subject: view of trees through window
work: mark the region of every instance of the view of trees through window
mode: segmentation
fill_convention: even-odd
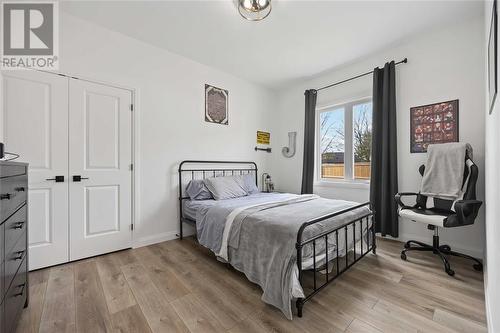
[[[320,115],[321,155],[322,169],[322,177],[344,178],[345,174],[344,162],[345,146],[345,133],[344,118],[345,112],[344,108],[339,108],[331,111],[323,112]]]
[[[370,180],[371,158],[372,124],[372,104],[370,100],[365,102],[353,103],[327,110],[320,113],[320,127],[319,131],[320,139],[321,169],[321,178],[341,178],[366,180]],[[346,157],[346,145],[351,145],[352,149],[352,155]],[[352,131],[347,131],[351,126],[347,127],[345,123],[346,119],[352,119]],[[352,174],[346,174],[346,169],[352,169]]]
[[[354,179],[370,179],[371,163],[371,154],[372,132],[372,102],[368,103],[353,105],[353,136],[354,158]]]

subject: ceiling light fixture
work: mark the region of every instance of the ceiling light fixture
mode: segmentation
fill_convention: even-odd
[[[270,14],[272,9],[271,0],[238,0],[238,10],[241,16],[247,20],[252,21],[260,21],[266,18]]]

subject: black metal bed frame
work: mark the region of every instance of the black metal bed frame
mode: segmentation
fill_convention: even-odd
[[[184,160],[179,165],[178,171],[179,183],[179,204],[180,232],[178,236],[182,241],[183,237],[183,222],[194,225],[196,221],[184,217],[183,208],[183,201],[191,199],[189,197],[184,195],[182,183],[182,177],[183,173],[191,174],[191,180],[194,179],[197,174],[202,174],[200,179],[204,179],[208,177],[213,177],[231,175],[239,174],[239,175],[255,173],[255,182],[258,187],[258,170],[256,162],[242,161],[214,161],[192,160]],[[248,168],[210,168],[196,168],[196,165],[246,165]],[[183,166],[191,164],[195,166],[188,169],[183,169]]]
[[[376,241],[374,229],[373,211],[355,219],[347,222],[335,228],[303,240],[304,230],[309,226],[335,217],[366,206],[371,209],[371,204],[367,202],[344,210],[323,216],[303,223],[298,231],[296,243],[297,263],[299,274],[299,281],[305,293],[305,297],[296,300],[297,316],[302,317],[304,304],[320,291],[346,271],[370,252],[376,253]],[[255,173],[255,180],[258,187],[258,170],[256,162],[240,161],[218,161],[186,160],[181,162],[178,169],[179,177],[179,197],[180,229],[179,238],[183,240],[183,223],[196,224],[194,220],[184,217],[183,208],[183,201],[190,198],[183,193],[183,173],[191,174],[190,180],[229,175]],[[339,247],[335,245],[335,263],[330,263],[328,259],[328,237],[335,237],[335,244],[339,243],[339,233],[343,231],[345,239],[345,247],[344,258],[339,257]],[[312,269],[302,267],[302,253],[305,246],[312,243],[313,252],[313,264]],[[325,241],[325,264],[319,267],[316,258],[316,242],[321,239]],[[235,168],[200,168],[192,167],[184,170],[183,166],[188,165],[246,165],[247,167]],[[304,285],[306,272],[312,272],[313,281],[311,290],[307,293]],[[352,257],[349,256],[348,235],[348,228],[352,226],[353,243],[352,248]],[[360,251],[356,253],[356,225],[359,226]],[[325,271],[323,281],[318,282],[317,276],[319,271]],[[201,178],[194,177],[199,173]],[[363,245],[366,236],[366,247]]]

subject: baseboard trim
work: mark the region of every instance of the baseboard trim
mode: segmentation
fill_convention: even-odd
[[[495,332],[494,322],[494,318],[490,304],[488,294],[487,289],[485,289],[485,305],[486,311],[487,323],[488,331],[491,332]]]
[[[154,235],[139,238],[133,241],[132,248],[138,248],[159,243],[171,240],[177,239],[180,237],[178,236],[179,232],[177,231],[169,231],[171,232],[166,232]],[[195,232],[193,228],[184,228],[184,236],[187,237],[195,234]]]
[[[134,240],[132,248],[138,248],[150,245],[167,241],[172,240],[178,238],[177,236],[177,232],[173,231],[174,232],[167,232],[149,236],[144,237]]]
[[[500,321],[496,320],[497,317],[495,316],[491,305],[491,299],[490,297],[494,292],[491,291],[491,282],[488,276],[488,262],[485,257],[485,261],[483,270],[484,274],[483,273],[484,279],[484,286],[485,306],[488,332],[498,332],[494,329],[496,329],[495,324],[500,323]]]

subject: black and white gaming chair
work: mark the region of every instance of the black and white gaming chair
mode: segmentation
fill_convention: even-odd
[[[420,251],[431,251],[440,257],[443,262],[446,273],[452,276],[456,273],[451,268],[448,260],[445,255],[457,256],[475,261],[473,268],[479,271],[483,269],[482,263],[477,259],[464,254],[452,251],[449,245],[439,245],[439,239],[438,228],[449,228],[460,227],[473,224],[478,214],[479,209],[483,202],[476,200],[476,185],[478,177],[478,168],[471,159],[466,158],[466,166],[464,172],[464,178],[462,187],[463,197],[454,201],[424,196],[419,193],[400,193],[396,194],[395,199],[399,206],[399,216],[413,221],[427,224],[429,230],[434,230],[433,244],[429,245],[415,240],[410,240],[404,244],[405,249],[401,253],[401,258],[406,261],[407,257],[406,252],[415,250]],[[416,203],[412,206],[408,206],[403,203],[401,198],[405,196],[416,196]],[[425,166],[421,165],[418,172],[423,176],[424,174]]]

